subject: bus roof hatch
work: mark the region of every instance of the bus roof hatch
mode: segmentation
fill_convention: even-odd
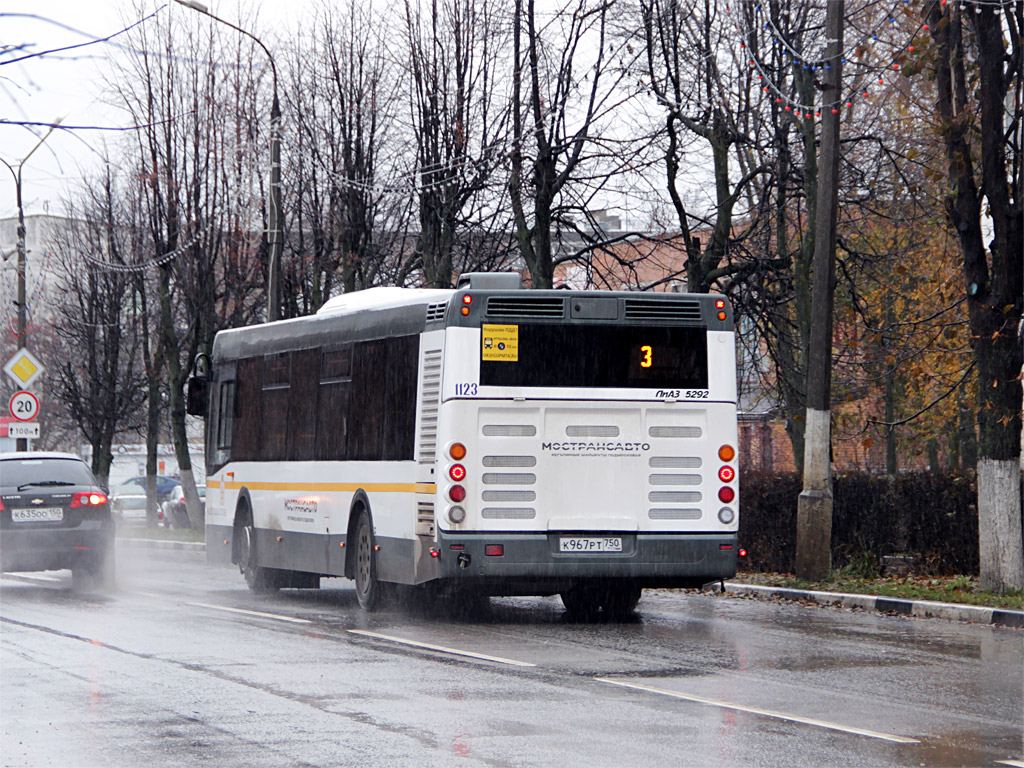
[[[500,272],[490,273],[477,272],[473,273],[464,273],[460,275],[457,284],[457,289],[500,290],[517,290],[521,288],[521,276],[514,272]]]

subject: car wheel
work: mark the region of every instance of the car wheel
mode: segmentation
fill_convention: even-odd
[[[239,538],[238,548],[239,556],[239,567],[250,590],[259,594],[273,592],[279,589],[279,584],[274,570],[257,565],[256,534],[251,515],[247,514],[244,524],[236,531]]]
[[[72,568],[72,586],[74,590],[83,592],[106,591],[113,589],[115,585],[115,554],[112,540],[101,552],[97,552],[94,557]]]

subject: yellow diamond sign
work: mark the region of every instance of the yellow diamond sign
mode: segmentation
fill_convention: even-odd
[[[2,370],[21,387],[27,387],[39,376],[44,372],[44,365],[26,349],[19,349],[7,362]]]

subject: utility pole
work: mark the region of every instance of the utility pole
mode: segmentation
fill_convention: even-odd
[[[811,329],[807,377],[807,403],[805,429],[804,486],[798,501],[796,562],[796,577],[809,581],[819,581],[827,576],[831,568],[831,535],[833,504],[830,456],[830,413],[833,294],[837,223],[842,62],[845,0],[831,0],[827,5],[825,25],[827,38],[826,67],[823,78],[822,128],[813,261]]]
[[[17,261],[16,265],[17,281],[17,350],[27,349],[27,269],[26,230],[24,216],[22,189],[22,168],[32,155],[49,137],[62,121],[62,117],[53,123],[47,132],[17,166],[17,171],[6,161],[0,160],[11,172],[15,182],[18,213],[17,242]],[[28,438],[17,438],[16,451],[25,453],[28,449]]]

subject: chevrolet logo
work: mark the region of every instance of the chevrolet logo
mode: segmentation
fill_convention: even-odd
[[[40,498],[36,498],[31,500],[31,503],[36,505],[44,503],[44,500]]]

